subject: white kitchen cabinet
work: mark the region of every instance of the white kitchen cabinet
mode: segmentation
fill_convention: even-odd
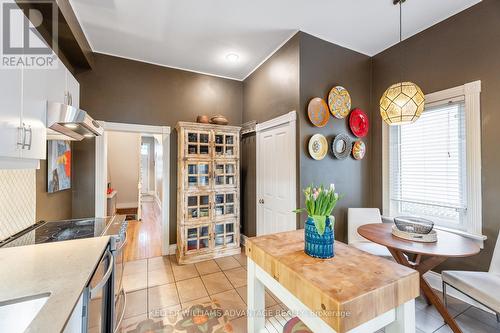
[[[47,82],[49,70],[45,69],[24,69],[23,74],[23,103],[21,119],[25,131],[26,131],[24,148],[21,151],[21,157],[24,158],[41,160],[46,158],[46,140],[47,134],[46,125],[47,93],[48,87]]]
[[[19,158],[21,153],[21,147],[18,143],[22,140],[21,122],[22,94],[22,69],[0,69],[0,156],[10,158]]]
[[[66,70],[66,86],[67,98],[69,98],[69,104],[77,108],[79,108],[80,88],[78,81],[76,79],[69,70]]]
[[[66,83],[66,74],[67,70],[61,60],[57,58],[57,64],[56,68],[49,69],[45,70],[46,72],[46,86],[47,84],[46,93],[46,100],[53,102],[65,103]]]
[[[64,329],[63,333],[79,333],[83,332],[82,327],[83,329],[83,294],[82,294],[79,299],[79,300],[74,309]]]

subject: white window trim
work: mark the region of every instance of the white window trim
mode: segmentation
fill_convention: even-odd
[[[482,235],[482,201],[481,178],[481,120],[480,103],[481,81],[476,81],[460,86],[426,95],[426,105],[446,100],[462,97],[465,99],[466,142],[467,192],[468,214],[467,229],[465,232],[461,230],[450,229],[438,226],[436,228],[448,231],[465,236],[477,241],[482,248],[486,236]],[[382,129],[382,143],[383,147],[382,154],[383,186],[383,214],[390,217],[390,203],[389,154],[389,126],[383,122]]]

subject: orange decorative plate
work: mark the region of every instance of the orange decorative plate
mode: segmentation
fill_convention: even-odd
[[[308,108],[308,115],[309,119],[314,126],[319,127],[324,127],[328,122],[330,116],[328,106],[322,98],[317,97],[312,99],[309,103]]]
[[[344,87],[340,86],[336,86],[331,89],[328,98],[328,104],[330,111],[332,115],[339,119],[343,119],[349,114],[351,107],[351,98],[348,91]]]

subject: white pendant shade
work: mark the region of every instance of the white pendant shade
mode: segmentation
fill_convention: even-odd
[[[424,109],[425,97],[421,89],[415,84],[411,82],[401,82],[393,85],[388,88],[380,99],[380,111],[382,119],[389,125],[401,125],[415,122],[421,115]]]

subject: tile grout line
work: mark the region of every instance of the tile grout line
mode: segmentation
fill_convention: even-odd
[[[210,296],[211,296],[206,286],[201,274],[200,273],[197,267],[196,268],[196,264],[193,264],[195,268],[199,275],[200,281],[201,279],[202,285],[203,285],[208,297],[209,297],[211,301],[212,301],[212,300]]]
[[[170,256],[168,256],[168,257],[172,272],[172,275],[174,279],[174,283],[176,290],[176,292],[179,302],[178,306],[179,305],[182,311],[182,305],[180,297],[180,294],[177,283],[178,282],[175,277],[175,275],[173,271],[173,264],[171,259],[170,261]]]
[[[247,304],[242,298],[236,290],[236,289],[231,281],[227,276],[225,272],[215,259],[213,259],[216,264],[221,270],[221,271],[234,289],[231,289],[234,290],[240,299],[245,305],[246,308]],[[241,263],[232,256],[229,257],[232,257],[237,262],[240,267],[244,267],[241,264]],[[241,318],[243,315],[239,316],[239,317],[229,320],[230,322],[233,320]],[[210,299],[213,301],[212,295],[209,295]],[[223,292],[231,291],[232,290],[227,290]],[[238,267],[236,267],[232,269],[240,268]]]

